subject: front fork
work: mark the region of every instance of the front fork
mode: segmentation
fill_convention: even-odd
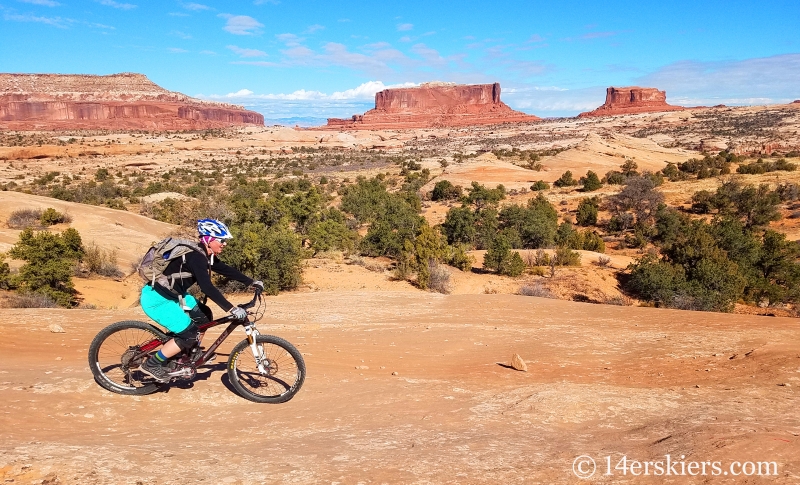
[[[259,372],[264,375],[268,374],[268,370],[263,364],[268,360],[264,354],[263,347],[257,344],[257,337],[260,335],[257,329],[251,325],[247,325],[243,328],[246,334],[248,342],[256,362]]]

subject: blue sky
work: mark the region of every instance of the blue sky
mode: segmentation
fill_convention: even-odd
[[[501,82],[503,100],[514,108],[542,116],[574,115],[602,104],[607,86],[646,85],[666,90],[669,102],[682,105],[767,104],[800,99],[800,1],[648,1],[584,2],[494,1],[310,2],[283,0],[259,0],[242,2],[109,0],[0,0],[0,72],[21,72],[106,74],[138,71],[165,88],[195,96],[242,104],[265,114],[268,119],[319,118],[350,115],[371,108],[376,91],[388,86],[409,85],[436,80],[463,83]]]

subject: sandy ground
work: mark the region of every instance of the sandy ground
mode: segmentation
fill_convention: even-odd
[[[303,352],[308,368],[307,382],[293,401],[280,405],[254,404],[239,397],[227,387],[223,356],[191,383],[175,384],[152,396],[128,397],[109,393],[95,384],[85,362],[88,346],[95,333],[113,321],[144,318],[138,310],[4,310],[0,328],[0,477],[7,483],[241,483],[799,483],[800,475],[800,420],[797,391],[800,386],[800,325],[793,319],[606,306],[509,295],[440,295],[404,292],[332,292],[272,297],[261,330],[289,339]],[[664,461],[667,454],[674,461],[720,462],[720,476],[652,476],[623,475],[618,460]],[[777,476],[751,477],[723,475],[732,462],[775,461]],[[580,455],[592,456],[599,468],[591,480],[582,482],[572,472],[573,461]],[[527,362],[528,372],[517,372],[505,366],[516,352]],[[225,353],[244,335],[237,331],[221,350]],[[61,325],[66,333],[50,333],[49,324]],[[611,475],[605,475],[607,455],[612,462]]]

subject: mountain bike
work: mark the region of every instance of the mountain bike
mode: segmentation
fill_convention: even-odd
[[[215,356],[215,351],[237,327],[243,327],[246,337],[232,349],[227,364],[227,375],[231,385],[238,394],[249,400],[260,403],[283,403],[293,398],[304,382],[306,370],[304,360],[300,352],[289,342],[276,336],[260,334],[255,324],[263,317],[266,309],[258,289],[252,300],[241,307],[247,310],[248,317],[242,321],[228,315],[198,326],[200,330],[199,341],[208,329],[221,325],[229,324],[209,349],[203,350],[199,343],[187,352],[183,352],[169,361],[167,367],[171,382],[175,380],[190,380],[196,377],[198,367],[211,361]],[[164,332],[157,327],[145,322],[128,320],[114,323],[99,332],[90,344],[88,356],[90,368],[96,382],[109,391],[126,395],[145,395],[155,392],[168,383],[159,383],[139,370],[139,366],[174,336],[171,332]]]

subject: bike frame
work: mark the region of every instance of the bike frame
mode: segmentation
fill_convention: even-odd
[[[203,353],[199,359],[192,364],[193,368],[203,365],[214,354],[216,349],[222,344],[233,331],[236,327],[243,326],[249,343],[254,355],[257,359],[259,371],[265,372],[261,359],[264,357],[256,346],[257,336],[260,335],[255,325],[255,321],[251,321],[249,318],[244,320],[235,320],[232,315],[227,315],[220,318],[198,326],[201,337],[208,329],[228,323],[229,325],[209,348]],[[158,339],[154,339],[140,347],[140,352],[149,353],[165,343]],[[253,299],[248,303],[240,306],[246,309],[252,308],[260,297],[260,292],[257,292]],[[166,337],[171,337],[168,333]]]

